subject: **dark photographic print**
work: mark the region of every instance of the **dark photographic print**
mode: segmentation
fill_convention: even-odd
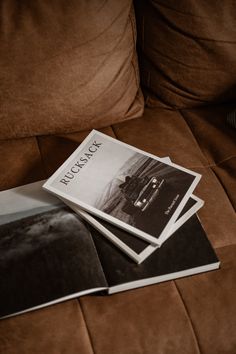
[[[61,299],[97,290],[101,288],[106,287],[106,283],[91,235],[86,227],[76,214],[72,212],[66,207],[59,207],[39,214],[35,214],[0,226],[0,316],[2,317],[12,313],[16,313]]]
[[[219,261],[196,215],[194,215],[170,238],[141,264],[136,264],[116,250],[112,244],[105,239],[100,237],[98,232],[94,230],[92,234],[97,250],[109,287],[109,293],[113,293],[172,279],[198,273],[209,270],[217,269],[219,266]]]
[[[146,241],[141,239],[134,236],[130,233],[120,228],[105,221],[98,219],[103,226],[104,226],[133,250],[140,256],[141,260],[145,260],[144,256],[148,257],[155,250],[158,248]],[[201,200],[193,195],[187,202],[172,228],[170,231],[170,236],[180,227],[194,214],[195,214],[195,210],[201,206]],[[146,249],[152,247],[154,248],[148,252]]]
[[[94,130],[81,145],[44,185],[46,189],[76,204],[89,212],[131,232],[134,234],[158,245],[158,239],[163,233],[168,234],[167,225],[170,229],[182,208],[180,204],[187,201],[200,178],[198,174],[170,163],[165,162],[142,151],[118,141]]]

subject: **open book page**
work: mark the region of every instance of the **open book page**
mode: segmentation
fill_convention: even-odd
[[[159,158],[96,131],[93,131],[75,151],[44,185],[45,189],[77,205],[86,211],[157,245],[160,239],[166,236],[201,178],[199,174],[172,163],[164,162]]]
[[[64,205],[59,205],[57,200],[41,189],[42,181],[6,191],[0,193],[0,303],[0,317],[5,317],[10,315],[17,314],[49,305],[81,295],[105,289],[107,284],[90,232],[79,217]]]
[[[109,292],[111,293],[130,289],[180,277],[215,269],[219,267],[219,262],[213,249],[196,215],[194,215],[171,237],[159,248],[142,263],[138,265],[131,261],[128,257],[124,257],[121,252],[118,252],[112,244],[104,238],[101,238],[99,234],[95,230],[92,234],[106,277],[109,287]]]

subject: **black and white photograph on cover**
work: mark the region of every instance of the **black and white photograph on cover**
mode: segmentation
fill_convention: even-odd
[[[16,193],[10,193],[1,192],[0,213],[0,318],[13,314],[18,314],[26,311],[43,307],[58,302],[103,289],[107,285],[90,232],[81,219],[65,205],[61,204],[42,190],[42,182],[23,188],[15,188]],[[9,203],[6,206],[7,199]]]
[[[44,185],[45,189],[76,204],[87,211],[134,234],[158,245],[161,239],[165,237],[201,178],[199,174],[172,163],[164,162],[159,158],[116,140],[106,135],[96,131],[92,131],[80,146],[50,178]]]
[[[173,169],[172,167],[164,164],[149,157],[143,156],[138,153],[134,153],[134,155],[126,161],[117,174],[105,187],[102,195],[95,205],[96,208],[118,219],[151,235],[160,234],[163,227],[169,219],[185,192],[185,186],[193,181],[193,176],[185,174],[182,171]]]

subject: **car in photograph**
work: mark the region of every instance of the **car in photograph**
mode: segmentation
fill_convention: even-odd
[[[136,207],[143,211],[145,211],[151,204],[157,196],[159,193],[160,189],[162,186],[164,182],[164,179],[160,180],[159,181],[157,177],[152,177],[149,181],[143,188],[140,193],[138,198],[135,200],[134,205]]]
[[[125,183],[120,186],[123,192],[126,199],[126,203],[122,209],[125,212],[131,215],[136,213],[139,211],[145,211],[152,203],[155,199],[159,193],[159,191],[162,186],[164,182],[164,179],[159,180],[156,176],[150,177],[146,177],[148,176],[142,177],[133,176],[127,178]]]

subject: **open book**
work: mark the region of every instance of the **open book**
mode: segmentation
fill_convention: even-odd
[[[123,229],[159,247],[169,236],[172,227],[195,188],[201,176],[197,173],[170,162],[165,161],[153,155],[133,147],[94,130],[87,137],[83,142],[52,176],[46,182],[43,187],[48,191],[76,205],[91,214]]]
[[[139,266],[120,252],[116,247],[93,228],[87,224],[75,213],[45,192],[41,188],[42,182],[12,189],[0,193],[0,290],[0,317],[2,318],[36,309],[89,293],[101,292],[113,293],[198,273],[218,268],[219,262],[197,217],[193,216],[170,238],[143,263]],[[135,240],[142,241],[134,237]]]

